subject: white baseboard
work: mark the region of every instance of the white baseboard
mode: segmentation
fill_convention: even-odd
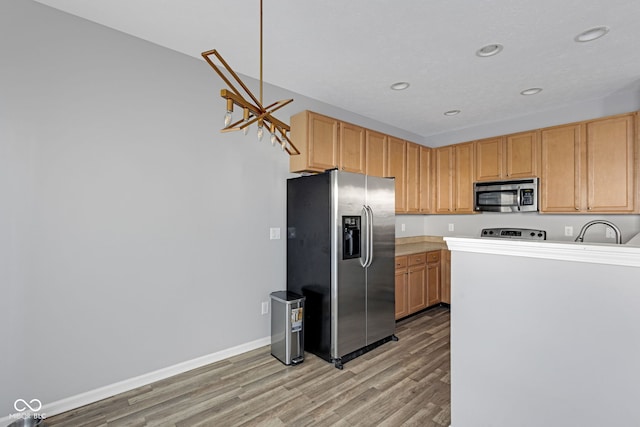
[[[240,354],[271,344],[271,336],[267,337],[214,353],[183,362],[109,385],[105,386],[43,405],[39,413],[44,414],[49,417],[96,402],[133,389],[179,374]],[[5,426],[16,420],[8,416],[0,418],[0,425]]]

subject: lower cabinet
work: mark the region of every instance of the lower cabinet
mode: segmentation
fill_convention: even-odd
[[[431,251],[405,256],[399,256],[395,258],[395,318],[398,319],[409,315],[440,302],[441,284],[441,251]]]
[[[440,297],[442,303],[451,304],[451,252],[444,248],[441,252],[441,278]]]

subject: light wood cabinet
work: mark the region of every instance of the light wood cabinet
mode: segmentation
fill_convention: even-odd
[[[441,299],[442,276],[441,251],[436,251],[425,252],[404,256],[395,257],[395,318],[398,319],[417,312],[433,305],[440,303]]]
[[[441,256],[440,251],[431,251],[427,253],[426,276],[426,292],[427,296],[426,307],[440,303],[441,299],[440,291],[441,285]]]
[[[367,129],[365,135],[366,140],[365,155],[365,170],[367,175],[382,177],[388,176],[387,172],[388,158],[388,139],[387,135],[376,132]]]
[[[364,174],[366,169],[365,162],[365,129],[361,127],[346,123],[341,122],[339,125],[339,145],[338,168],[345,171]]]
[[[395,320],[409,315],[408,302],[408,273],[407,268],[408,260],[408,256],[400,256],[395,258]]]
[[[387,173],[389,177],[395,177],[395,206],[396,212],[407,212],[406,182],[407,164],[406,145],[406,141],[392,137],[388,137],[388,158]]]
[[[464,143],[450,146],[435,148],[435,212],[440,213],[456,214],[467,213],[473,213],[473,190],[474,168],[474,143]]]
[[[290,156],[290,172],[322,172],[329,169],[338,168],[349,172],[366,173],[366,148],[365,129],[360,127],[309,111],[304,111],[291,117],[291,138],[301,154]]]
[[[475,180],[480,181],[486,181],[506,179],[513,179],[537,176],[538,164],[538,131],[530,131],[521,133],[479,140],[475,142]]]
[[[594,213],[629,213],[634,211],[635,207],[634,156],[634,128],[633,115],[623,115],[586,123],[587,161],[587,211]]]
[[[420,154],[420,145],[408,142],[406,142],[406,156],[407,160],[406,181],[406,207],[405,212],[410,213],[418,213],[420,210],[420,175],[421,171]]]
[[[290,156],[290,172],[302,172],[306,171],[319,172],[334,168],[338,166],[339,145],[339,136],[338,134],[339,124],[338,120],[308,111],[304,111],[291,117],[291,138],[294,143],[300,152],[300,154]]]
[[[414,313],[427,307],[427,289],[426,285],[427,281],[426,271],[427,267],[426,262],[426,253],[419,253],[421,254],[410,255],[408,258],[408,305],[409,313]]]
[[[431,213],[433,204],[432,197],[432,168],[433,170],[432,161],[432,149],[421,145],[419,148],[419,213]]]
[[[451,304],[451,252],[444,248],[441,252],[441,264],[442,268],[441,275],[441,284],[440,297],[442,303]]]
[[[585,127],[581,124],[574,124],[545,129],[541,130],[541,170],[539,194],[540,212],[557,213],[575,213],[581,211],[582,201],[583,185],[582,172],[580,166],[584,161],[586,154],[584,141],[585,137]]]
[[[634,117],[633,113],[555,127],[542,130],[540,143],[542,159],[540,193],[540,211],[548,213],[637,213]]]

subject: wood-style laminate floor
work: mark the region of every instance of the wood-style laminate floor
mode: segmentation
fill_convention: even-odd
[[[450,317],[448,308],[437,307],[397,323],[396,331],[399,341],[387,343],[345,364],[343,370],[338,370],[331,364],[309,353],[305,353],[305,362],[289,368],[270,355],[270,346],[264,347],[205,366],[47,419],[47,426],[255,426],[450,426]]]

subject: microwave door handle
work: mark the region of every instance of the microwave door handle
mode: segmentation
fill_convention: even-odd
[[[521,210],[522,202],[522,197],[521,193],[522,191],[519,187],[517,190],[517,208],[519,212]]]

